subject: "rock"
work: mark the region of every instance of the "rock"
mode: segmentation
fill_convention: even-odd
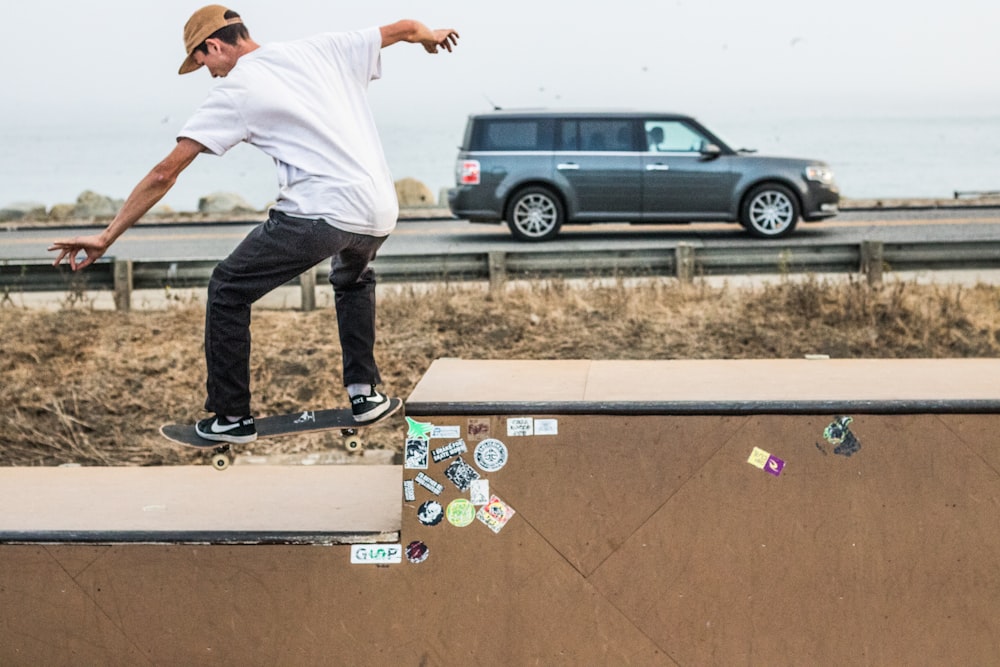
[[[221,192],[217,192],[201,197],[198,202],[198,211],[203,214],[253,213],[255,208],[239,195],[234,193]]]
[[[430,189],[424,183],[412,178],[405,178],[395,182],[395,188],[400,208],[427,207],[436,205],[436,200]]]
[[[110,218],[114,217],[123,204],[124,200],[111,198],[88,190],[80,194],[74,207],[72,217],[76,219],[91,219]]]
[[[24,220],[41,220],[46,218],[46,205],[36,202],[15,202],[10,204],[0,207],[0,222],[6,222]]]
[[[62,203],[64,204],[56,204],[49,210],[48,219],[57,222],[62,222],[73,219],[75,204]]]

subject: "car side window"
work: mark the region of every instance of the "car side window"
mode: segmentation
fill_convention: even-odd
[[[577,121],[563,121],[563,139],[569,125],[577,126],[577,140],[578,150],[599,152],[610,151],[628,152],[636,150],[633,139],[632,121],[625,119],[588,119]]]
[[[652,120],[644,123],[647,140],[648,152],[699,152],[710,142],[703,135],[681,121],[663,120]]]
[[[484,151],[522,151],[551,150],[552,142],[552,122],[540,119],[495,119],[478,123],[473,137],[471,150]]]

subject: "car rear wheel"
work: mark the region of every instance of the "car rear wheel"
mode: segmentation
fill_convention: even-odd
[[[753,189],[745,198],[741,211],[740,222],[752,235],[762,238],[779,238],[790,234],[795,228],[799,218],[799,206],[796,198],[789,188],[778,184],[762,184]]]
[[[563,205],[558,197],[548,188],[533,186],[518,191],[510,201],[506,218],[512,235],[518,240],[533,242],[550,240],[557,235],[564,221]]]

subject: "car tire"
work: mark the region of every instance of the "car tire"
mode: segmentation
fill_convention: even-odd
[[[751,235],[761,238],[781,238],[791,233],[797,225],[800,213],[798,199],[788,187],[774,183],[760,184],[752,189],[745,198],[741,207],[740,223]]]
[[[514,238],[520,241],[539,242],[553,239],[559,232],[564,220],[564,207],[559,197],[549,189],[541,186],[530,186],[516,192],[509,201],[506,218],[507,223]]]

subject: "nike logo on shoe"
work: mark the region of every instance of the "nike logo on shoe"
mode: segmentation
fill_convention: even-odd
[[[213,433],[219,434],[226,433],[240,427],[243,422],[237,422],[232,424],[222,425],[217,418],[211,425],[210,430]]]

